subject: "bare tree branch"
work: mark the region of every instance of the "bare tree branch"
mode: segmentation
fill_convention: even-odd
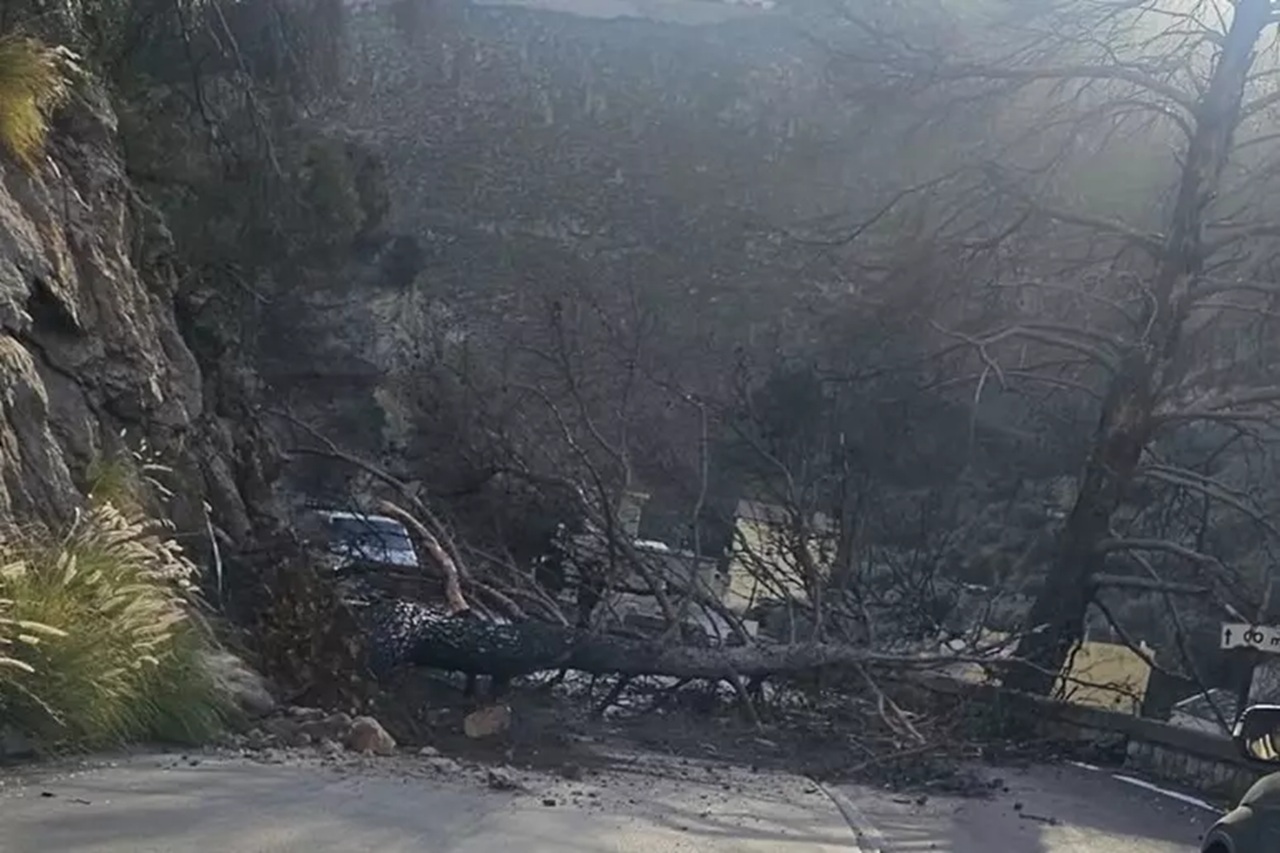
[[[979,352],[998,375],[1002,372],[996,362],[987,355],[987,348],[1007,340],[1025,340],[1075,352],[1085,356],[1093,363],[1113,373],[1118,369],[1119,363],[1116,357],[1091,341],[1111,341],[1106,337],[1090,330],[1055,324],[1036,324],[1016,325],[983,334],[969,335],[944,328],[935,323],[934,328],[946,335],[959,339]],[[1081,339],[1072,339],[1073,335]]]
[[[1208,595],[1212,590],[1206,586],[1125,575],[1095,574],[1091,579],[1093,584],[1099,587],[1103,587],[1196,596]]]
[[[1151,464],[1139,469],[1138,476],[1193,490],[1213,500],[1231,507],[1263,527],[1270,535],[1280,540],[1280,530],[1269,519],[1265,511],[1260,507],[1252,505],[1247,496],[1232,489],[1214,479],[1186,469],[1177,468],[1173,466]]]
[[[1185,408],[1178,408],[1171,402],[1162,405],[1153,412],[1153,420],[1158,423],[1203,419],[1210,415],[1247,417],[1249,413],[1265,411],[1256,407],[1266,404],[1280,405],[1280,386],[1272,387],[1237,389],[1233,390],[1213,389],[1206,390],[1194,401],[1188,400]],[[1270,413],[1267,417],[1275,417],[1280,411]],[[1182,392],[1185,401],[1190,392]],[[1254,408],[1241,411],[1245,406]]]
[[[1190,115],[1194,115],[1196,108],[1195,98],[1173,86],[1137,68],[1120,65],[1065,65],[1053,67],[1041,67],[1013,68],[974,64],[965,66],[943,67],[936,73],[939,78],[954,80],[1008,80],[1026,83],[1041,81],[1053,81],[1105,80],[1126,82],[1166,99]]]

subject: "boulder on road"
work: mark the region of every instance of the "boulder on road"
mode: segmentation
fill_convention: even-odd
[[[345,741],[350,734],[354,723],[353,719],[347,714],[343,712],[337,712],[321,718],[308,720],[299,726],[300,731],[310,736],[312,740],[317,742],[326,740]]]
[[[500,791],[511,791],[520,790],[522,787],[510,771],[504,768],[492,768],[487,771],[486,780],[487,785],[490,789]]]
[[[467,737],[474,739],[489,737],[505,732],[511,725],[511,708],[506,705],[495,705],[470,713],[464,720],[464,731]]]
[[[346,739],[346,747],[353,751],[386,756],[394,754],[397,746],[396,741],[382,726],[377,720],[371,717],[364,716],[355,718]]]
[[[277,703],[264,677],[250,667],[237,656],[224,650],[206,652],[203,656],[204,665],[217,688],[232,701],[239,710],[250,718],[259,718],[267,716],[277,710]]]

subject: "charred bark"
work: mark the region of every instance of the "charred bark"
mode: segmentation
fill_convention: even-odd
[[[1272,22],[1271,0],[1237,0],[1231,22],[1209,84],[1193,107],[1194,132],[1186,149],[1176,200],[1165,241],[1156,254],[1157,264],[1149,290],[1152,300],[1144,324],[1146,332],[1131,348],[1115,373],[1104,402],[1092,450],[1080,479],[1078,494],[1062,536],[1058,557],[1029,617],[1030,632],[1018,646],[1018,657],[1027,664],[1008,678],[1009,685],[1032,692],[1049,693],[1074,644],[1080,639],[1087,609],[1094,592],[1090,578],[1102,570],[1105,557],[1101,543],[1110,536],[1111,521],[1129,489],[1142,454],[1151,438],[1157,403],[1181,378],[1179,347],[1191,300],[1211,252],[1204,241],[1204,216],[1220,189],[1222,172],[1229,159],[1250,71],[1261,34]]]
[[[1150,366],[1139,361],[1123,368],[1104,403],[1102,417],[1080,484],[1078,495],[1064,529],[1057,558],[1027,620],[1032,631],[1019,644],[1017,656],[1027,664],[1011,673],[1007,683],[1018,689],[1043,694],[1050,692],[1062,667],[1081,636],[1087,610],[1094,593],[1093,577],[1101,573],[1106,557],[1100,546],[1110,533],[1112,519],[1132,482],[1143,449],[1149,441],[1152,411]]]
[[[743,646],[712,648],[662,644],[603,635],[532,620],[513,623],[493,623],[466,614],[450,615],[442,610],[407,601],[398,601],[381,607],[372,630],[369,664],[375,676],[383,677],[402,666],[430,667],[505,680],[546,670],[573,669],[587,673],[626,676],[657,675],[694,679],[751,678],[832,666],[880,664],[899,666],[925,666],[938,662],[930,659],[875,654],[862,647],[827,643]]]

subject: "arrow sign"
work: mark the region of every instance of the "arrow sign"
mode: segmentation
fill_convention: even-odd
[[[1280,627],[1251,625],[1247,623],[1224,623],[1222,627],[1220,649],[1251,648],[1280,655]]]

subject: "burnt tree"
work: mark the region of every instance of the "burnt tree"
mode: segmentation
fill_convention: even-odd
[[[1108,387],[1094,441],[1079,482],[1077,498],[1068,518],[1056,563],[1032,609],[1029,623],[1048,628],[1031,633],[1019,644],[1018,655],[1030,664],[1013,678],[1015,686],[1046,693],[1080,635],[1094,586],[1093,577],[1103,571],[1112,532],[1112,519],[1131,486],[1144,452],[1161,421],[1162,405],[1178,389],[1188,370],[1179,347],[1211,254],[1205,237],[1206,213],[1220,192],[1223,172],[1229,160],[1252,65],[1264,30],[1274,24],[1276,11],[1270,0],[1239,0],[1208,84],[1196,102],[1188,104],[1192,131],[1184,153],[1176,200],[1162,244],[1154,250],[1155,268],[1149,284],[1150,302],[1142,320],[1146,332],[1127,346]]]
[[[933,41],[894,31],[891,23],[861,19],[858,48],[842,55],[884,69],[883,78],[941,125],[950,113],[972,115],[979,104],[990,109],[993,138],[944,162],[945,177],[901,190],[893,204],[916,204],[938,223],[933,241],[966,258],[985,251],[990,261],[980,274],[1000,286],[1072,294],[1076,301],[1062,322],[1039,309],[985,331],[988,317],[942,316],[936,327],[978,362],[977,406],[987,383],[1043,382],[1074,386],[1099,396],[1096,424],[1048,575],[1028,617],[1017,655],[1026,664],[1005,683],[1044,694],[1050,691],[1077,641],[1111,555],[1124,554],[1144,566],[1143,552],[1158,552],[1187,561],[1220,591],[1231,582],[1220,561],[1183,543],[1117,533],[1117,515],[1142,481],[1167,479],[1170,472],[1151,448],[1165,431],[1192,423],[1274,423],[1280,391],[1266,365],[1251,374],[1215,361],[1213,346],[1234,333],[1224,316],[1270,315],[1269,306],[1220,300],[1224,294],[1272,297],[1272,253],[1258,238],[1280,232],[1265,191],[1276,171],[1276,136],[1265,124],[1280,98],[1271,81],[1277,70],[1265,49],[1280,13],[1274,0],[1173,4],[1156,0],[1084,0],[1034,7],[1017,4],[954,18],[955,31]],[[1155,147],[1173,152],[1155,181],[1122,199],[1079,189],[1100,159],[1109,156],[1130,171]],[[1178,476],[1206,494],[1223,491],[1201,478]]]

